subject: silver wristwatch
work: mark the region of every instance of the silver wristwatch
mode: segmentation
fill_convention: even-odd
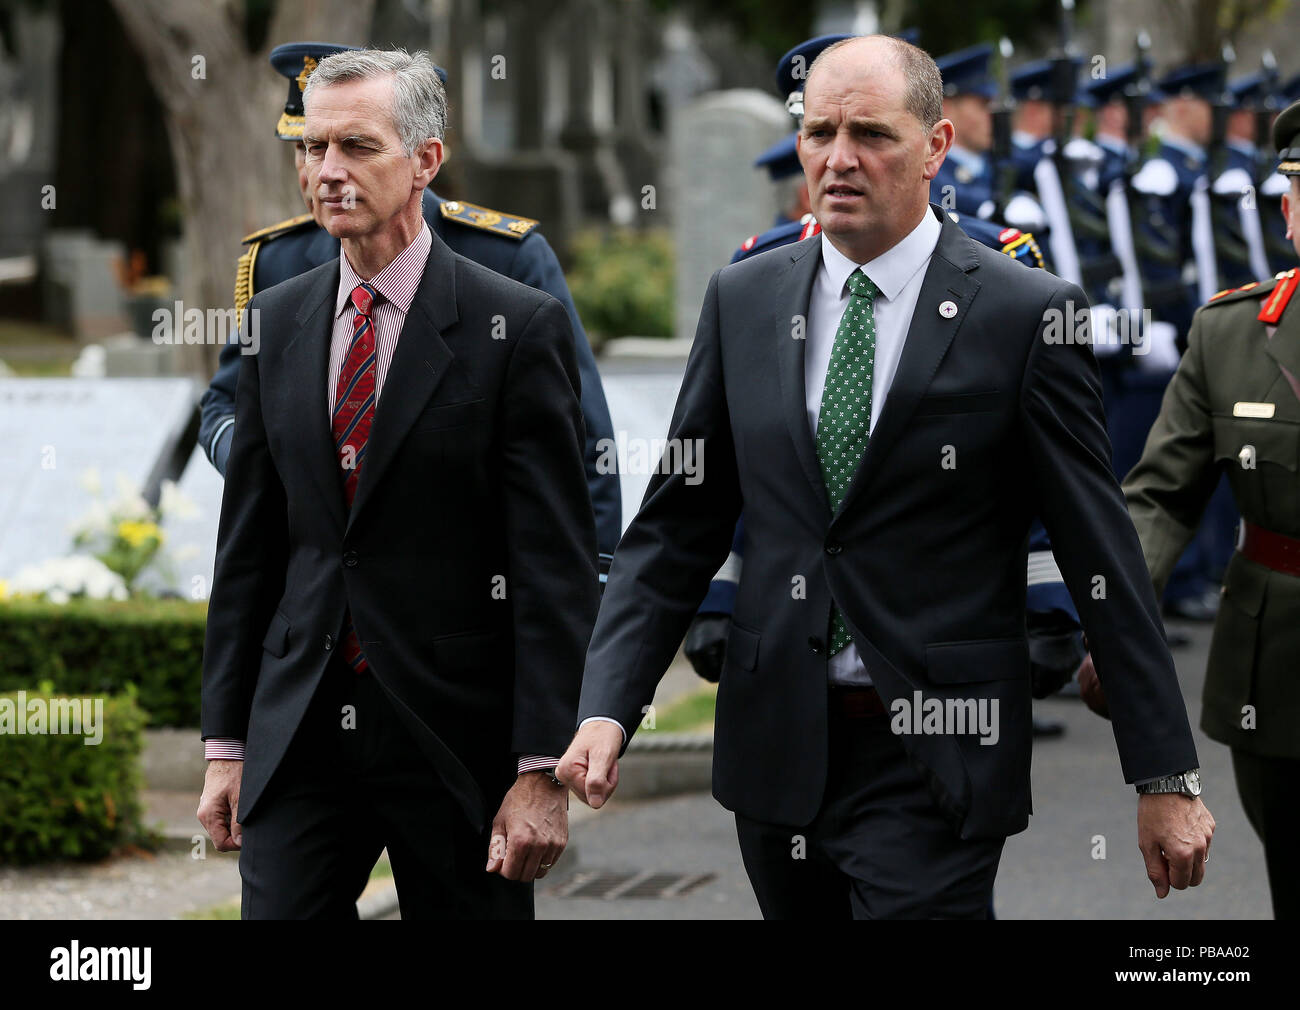
[[[1137,785],[1136,789],[1139,794],[1156,794],[1179,793],[1191,797],[1196,797],[1201,794],[1202,786],[1198,769],[1192,769],[1183,773],[1159,778],[1149,782]]]

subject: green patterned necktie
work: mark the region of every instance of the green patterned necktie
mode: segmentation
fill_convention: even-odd
[[[842,502],[866,445],[870,428],[873,369],[876,337],[873,302],[880,289],[860,270],[855,270],[848,279],[850,298],[835,335],[821,400],[816,439],[818,458],[833,515]],[[839,608],[832,606],[830,655],[835,656],[849,644],[850,636]]]

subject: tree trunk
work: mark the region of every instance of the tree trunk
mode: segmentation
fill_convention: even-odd
[[[292,165],[292,146],[275,138],[273,127],[285,100],[288,83],[271,69],[266,56],[276,43],[318,39],[360,44],[367,36],[375,0],[280,0],[273,16],[265,47],[251,52],[246,42],[243,0],[111,0],[142,61],[164,111],[184,214],[183,262],[179,294],[186,308],[230,309],[240,240],[244,234],[304,211]],[[178,347],[185,356],[181,370],[209,375],[219,347]]]

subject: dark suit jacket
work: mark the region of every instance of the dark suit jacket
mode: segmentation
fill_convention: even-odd
[[[514,754],[562,753],[572,734],[582,663],[598,601],[593,516],[583,470],[583,433],[572,331],[560,302],[452,253],[436,236],[382,390],[354,503],[345,506],[326,400],[328,356],[339,270],[336,260],[255,296],[248,309],[260,311],[261,352],[243,357],[205,644],[202,735],[247,739],[239,818],[247,821],[289,743],[341,634],[345,608],[350,610],[373,673],[397,700],[423,747],[476,825],[491,817],[514,776]]]
[[[996,837],[1024,829],[1030,812],[1030,682],[1025,627],[1027,537],[1034,514],[1043,518],[1108,693],[1124,773],[1129,782],[1196,767],[1194,744],[1141,551],[1110,465],[1097,368],[1089,346],[1044,341],[1045,310],[1087,305],[1079,288],[983,247],[933,207],[943,224],[887,401],[840,510],[831,515],[805,410],[804,340],[796,338],[795,320],[807,318],[811,287],[821,261],[819,236],[724,268],[710,282],[671,428],[671,438],[704,440],[703,480],[691,485],[679,474],[655,475],[615,557],[587,660],[579,718],[610,714],[632,731],[726,551],[743,501],[747,549],[717,702],[713,792],[724,805],[754,820],[806,825],[819,810],[827,777],[828,728],[826,643],[832,598],[841,606],[866,667],[887,704],[921,690],[925,697],[998,700],[1000,740],[983,746],[977,736],[904,735],[901,740],[962,837]],[[1104,600],[1094,594],[1094,576],[1104,576]],[[958,309],[948,320],[938,310],[949,299]]]
[[[545,237],[535,228],[521,239],[509,238],[445,218],[439,210],[444,200],[426,188],[422,202],[423,215],[431,230],[454,252],[506,276],[552,295],[563,305],[571,323],[581,382],[581,402],[586,435],[585,469],[597,525],[597,542],[605,570],[622,530],[620,476],[609,468],[598,468],[602,440],[613,439],[612,423],[595,359],[556,256]],[[317,225],[309,225],[262,245],[254,264],[253,293],[257,293],[338,258],[341,243]],[[234,414],[241,353],[239,344],[225,344],[220,351],[218,368],[201,400],[199,443],[214,467],[225,476],[232,429],[222,424]]]

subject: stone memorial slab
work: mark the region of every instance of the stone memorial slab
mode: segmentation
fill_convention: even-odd
[[[87,470],[97,470],[103,486],[102,498],[113,498],[116,474],[121,473],[136,486],[143,489],[161,459],[174,450],[176,440],[190,420],[200,389],[188,378],[139,379],[5,378],[0,379],[0,491],[0,578],[10,578],[24,566],[67,555],[72,549],[72,529],[92,507],[95,499],[82,482]]]

